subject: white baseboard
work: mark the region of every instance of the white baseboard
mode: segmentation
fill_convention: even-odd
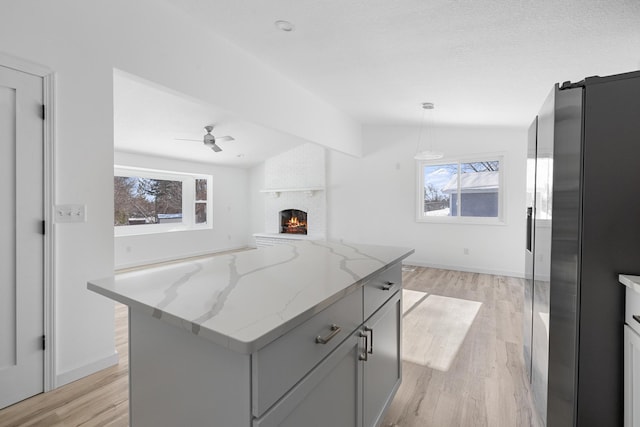
[[[85,377],[101,370],[118,364],[119,358],[117,351],[111,355],[88,364],[57,375],[55,387],[59,387]]]
[[[436,264],[417,260],[413,260],[409,262],[404,262],[405,265],[413,265],[421,267],[425,267],[449,270],[468,272],[486,274],[502,276],[514,277],[519,278],[524,278],[523,272],[508,271],[500,270],[495,270],[477,267],[462,266],[456,265],[450,265]]]

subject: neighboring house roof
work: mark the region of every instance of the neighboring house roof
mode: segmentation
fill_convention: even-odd
[[[490,171],[486,172],[470,172],[461,174],[460,179],[461,192],[465,193],[478,192],[496,192],[499,187],[499,171]],[[457,192],[457,176],[453,176],[447,184],[442,189],[442,193],[450,193]]]

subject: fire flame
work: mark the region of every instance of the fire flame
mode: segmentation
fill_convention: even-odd
[[[294,216],[287,222],[287,227],[291,227],[295,228],[300,227],[304,227],[306,226],[306,222],[302,221],[299,220],[298,217]]]
[[[306,213],[301,211],[291,210],[287,211],[281,211],[281,226],[280,231],[281,233],[298,234],[307,234],[307,226]]]

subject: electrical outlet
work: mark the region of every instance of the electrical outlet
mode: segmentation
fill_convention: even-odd
[[[86,205],[74,204],[69,204],[65,205],[55,205],[55,223],[77,223],[86,222]]]

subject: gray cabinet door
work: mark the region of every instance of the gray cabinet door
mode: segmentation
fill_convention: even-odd
[[[640,426],[640,336],[632,329],[627,324],[624,327],[624,427],[636,427]]]
[[[362,390],[362,374],[363,364],[358,361],[362,350],[361,340],[358,329],[328,356],[261,418],[254,420],[253,427],[321,427],[332,426],[357,427],[361,426]]]
[[[401,321],[402,317],[401,292],[397,292],[394,296],[364,323],[365,333],[369,333],[369,347],[366,361],[362,363],[364,367],[363,396],[363,427],[373,427],[378,425],[383,415],[394,396],[401,382]]]

